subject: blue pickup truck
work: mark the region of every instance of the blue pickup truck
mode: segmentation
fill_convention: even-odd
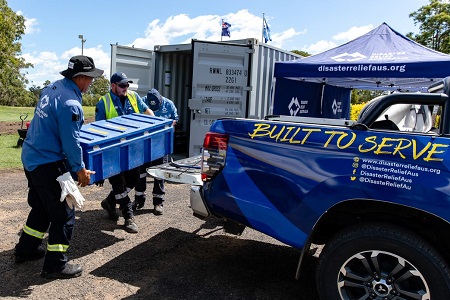
[[[301,251],[296,275],[299,279],[303,259],[313,244],[323,246],[318,261],[316,280],[320,299],[450,299],[450,111],[449,97],[444,94],[394,93],[373,100],[367,104],[356,121],[276,116],[268,117],[263,120],[237,119],[220,119],[213,124],[205,137],[198,178],[191,181],[191,206],[196,216],[204,218],[212,215],[226,220],[225,227],[238,234],[246,227],[251,227]],[[164,176],[174,178],[176,171]]]

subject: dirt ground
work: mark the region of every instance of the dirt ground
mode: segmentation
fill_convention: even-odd
[[[21,123],[20,121],[18,122],[0,122],[0,135],[7,134],[18,134],[18,132],[17,130],[21,128]],[[24,126],[25,129],[25,123],[23,126]]]
[[[16,122],[0,122],[0,135],[7,134],[17,134],[18,138],[18,129],[21,129],[22,127],[21,121],[20,120]],[[86,124],[94,121],[94,117],[88,117],[90,118],[86,118],[85,121]],[[23,127],[24,130],[26,128],[26,124],[24,122]]]
[[[110,186],[106,183],[104,187],[91,186],[80,189],[86,200],[84,209],[77,212],[74,236],[68,252],[71,262],[80,264],[85,268],[82,276],[68,280],[47,280],[39,276],[43,260],[16,264],[13,259],[13,250],[28,214],[26,178],[21,170],[0,171],[0,225],[2,236],[0,244],[0,298],[9,299],[191,299],[319,299],[315,290],[314,275],[316,260],[313,256],[308,257],[300,281],[294,278],[300,252],[253,230],[247,228],[240,237],[224,233],[221,220],[214,218],[203,221],[193,216],[189,204],[189,185],[167,184],[167,190],[164,216],[155,216],[149,203],[136,214],[136,222],[140,230],[139,234],[127,234],[123,228],[123,217],[117,222],[110,221],[99,203],[109,192]],[[0,131],[9,130],[17,132],[19,124],[2,124]],[[153,179],[147,178],[148,188],[152,187]]]

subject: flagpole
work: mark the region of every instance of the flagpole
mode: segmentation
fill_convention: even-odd
[[[264,40],[264,25],[265,13],[263,13],[262,28],[262,35],[261,42],[265,41]]]
[[[221,34],[220,32],[221,38],[221,42],[223,37],[222,34],[223,29],[221,29]],[[224,21],[224,19],[222,19],[221,28],[222,28]]]

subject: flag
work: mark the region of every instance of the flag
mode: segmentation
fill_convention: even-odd
[[[266,44],[268,41],[272,41],[270,33],[270,29],[264,16],[263,19],[263,36]]]
[[[222,21],[222,31],[221,36],[226,36],[230,37],[230,32],[229,27],[231,27],[231,24],[230,24],[226,22]]]

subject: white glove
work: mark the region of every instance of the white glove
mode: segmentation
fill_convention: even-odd
[[[82,208],[85,200],[79,190],[77,185],[71,176],[70,172],[67,172],[61,175],[56,179],[60,184],[62,192],[61,193],[61,197],[60,199],[61,203],[65,199],[69,207],[73,209],[75,205],[78,208]]]

